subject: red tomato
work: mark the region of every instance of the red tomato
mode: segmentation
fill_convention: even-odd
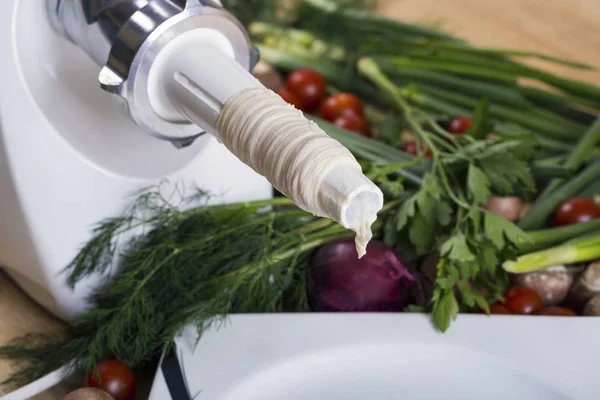
[[[493,304],[491,305],[490,306],[490,314],[514,314],[509,309],[504,306],[500,304]]]
[[[411,154],[416,156],[418,154],[416,142],[412,141],[411,141],[404,143],[401,148],[404,152]],[[425,157],[432,157],[432,154],[431,149],[427,149],[425,153]],[[421,143],[421,145],[420,143],[421,149],[424,145]]]
[[[505,301],[503,305],[512,312],[516,314],[531,314],[543,308],[544,304],[542,299],[538,293],[534,290],[524,286],[514,286],[509,288],[505,294]]]
[[[534,313],[535,315],[558,316],[576,316],[576,315],[573,311],[563,307],[553,306],[548,306],[550,307],[545,307],[539,310]]]
[[[94,371],[90,372],[86,378],[85,386],[97,388],[106,392],[113,396],[115,400],[133,400],[135,395],[135,377],[133,372],[124,364],[117,360],[105,360],[98,364],[98,381],[94,375]]]
[[[347,130],[355,132],[365,136],[370,137],[371,133],[370,127],[368,121],[364,117],[351,112],[347,112],[342,115],[336,118],[333,122],[334,124]]]
[[[600,217],[600,207],[593,200],[580,197],[575,197],[563,202],[555,211],[552,220],[552,226],[561,226],[575,224],[589,221]]]
[[[463,134],[467,132],[472,123],[472,117],[460,117],[450,121],[447,128],[448,132],[455,134]]]
[[[297,96],[303,105],[302,111],[311,112],[319,108],[326,95],[326,83],[324,78],[317,72],[310,69],[303,69],[294,70],[286,79],[286,88]]]
[[[276,91],[276,92],[283,100],[292,105],[296,108],[300,110],[304,109],[303,108],[303,105],[300,99],[294,94],[285,88],[282,88]]]
[[[320,115],[324,120],[333,121],[347,112],[351,112],[357,115],[363,115],[363,105],[360,99],[356,95],[348,93],[337,93],[325,99],[320,108]]]

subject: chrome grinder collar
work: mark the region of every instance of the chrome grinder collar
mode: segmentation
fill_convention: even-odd
[[[150,68],[160,51],[172,40],[183,33],[197,28],[211,28],[219,31],[231,41],[236,61],[249,71],[253,69],[259,58],[258,51],[252,44],[244,27],[215,0],[46,0],[51,23],[59,33],[86,52],[101,68],[99,75],[100,87],[109,93],[121,112],[128,116],[146,133],[160,139],[170,141],[178,147],[186,146],[203,133],[194,124],[164,120],[154,112],[150,104],[147,85]]]

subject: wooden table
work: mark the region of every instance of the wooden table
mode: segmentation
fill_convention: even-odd
[[[437,26],[480,45],[544,52],[589,63],[600,67],[600,0],[380,0],[380,12],[403,20]],[[12,338],[31,331],[56,331],[62,329],[62,325],[24,295],[5,275],[0,273],[0,345]],[[600,72],[579,71],[553,65],[550,70],[574,78],[591,81],[600,84]],[[10,374],[11,368],[7,363],[0,361],[0,380]],[[47,394],[39,399],[60,399],[60,395]],[[547,63],[535,61],[535,65],[548,67]]]
[[[464,38],[480,46],[515,49],[547,53],[554,56],[580,61],[600,68],[600,0],[379,0],[381,13],[408,21],[431,25]],[[572,78],[590,81],[600,85],[600,72],[581,71],[559,66],[551,66],[541,61],[532,61],[531,65],[546,67],[550,71]]]

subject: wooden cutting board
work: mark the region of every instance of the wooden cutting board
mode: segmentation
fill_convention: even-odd
[[[543,52],[558,56],[574,59],[600,67],[600,0],[380,0],[380,13],[407,21],[434,25],[480,45]],[[32,331],[59,331],[64,328],[63,324],[52,317],[17,288],[4,274],[0,273],[0,346],[13,338]],[[600,73],[574,70],[533,60],[534,65],[543,66],[569,77],[595,82],[600,85]],[[0,360],[0,381],[8,376],[13,368],[8,364]],[[61,399],[63,395],[46,393],[39,400]]]

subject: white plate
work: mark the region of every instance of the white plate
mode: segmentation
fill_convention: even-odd
[[[198,400],[451,400],[567,400],[598,400],[600,391],[600,382],[595,365],[600,358],[600,347],[597,343],[600,332],[600,318],[541,317],[461,315],[445,334],[435,332],[427,316],[416,314],[315,314],[237,315],[229,318],[227,326],[206,333],[195,348],[194,332],[190,328],[177,342],[181,367],[187,379],[189,391]],[[150,399],[169,399],[164,377],[159,371]]]

